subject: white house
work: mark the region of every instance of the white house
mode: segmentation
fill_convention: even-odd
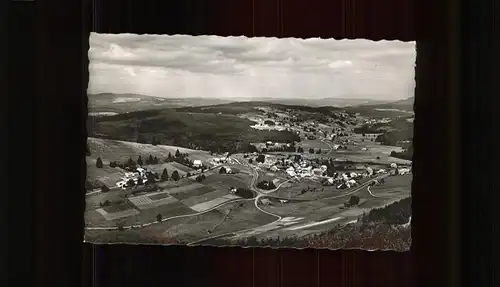
[[[261,201],[263,205],[269,205],[271,203],[269,199],[265,198],[264,197]]]
[[[351,186],[357,185],[357,182],[354,180],[352,179],[348,181],[348,184]]]
[[[369,176],[373,175],[373,169],[371,167],[367,167],[366,171],[368,172],[368,175],[371,175]]]
[[[399,171],[399,175],[404,175],[410,172],[410,169],[408,168],[402,168],[397,171]]]
[[[193,167],[201,167],[202,165],[202,161],[200,160],[194,160],[193,163]]]

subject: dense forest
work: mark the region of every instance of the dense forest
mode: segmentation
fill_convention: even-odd
[[[178,112],[174,109],[165,109],[163,110],[142,111],[95,119],[87,124],[89,129],[97,137],[117,140],[132,141],[142,143],[172,145],[194,149],[208,150],[214,152],[248,152],[249,143],[271,141],[285,143],[291,143],[300,141],[300,137],[293,132],[285,131],[264,131],[251,128],[252,122],[234,115],[205,113]]]

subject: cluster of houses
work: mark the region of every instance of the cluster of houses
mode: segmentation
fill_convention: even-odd
[[[365,124],[370,124],[368,125],[375,124],[383,124],[390,123],[392,120],[389,118],[383,118],[381,119],[369,119],[365,121]]]
[[[215,157],[210,160],[214,165],[219,165],[229,163],[227,164],[233,163],[233,159],[229,157],[226,156],[218,158],[216,157]]]
[[[119,187],[123,189],[125,189],[130,186],[129,185],[132,180],[136,186],[141,180],[144,185],[148,182],[148,174],[154,173],[144,168],[140,167],[136,167],[135,171],[129,172],[125,172],[124,176],[121,179],[121,180],[116,183],[117,187]]]
[[[335,172],[332,176],[328,176],[327,173],[328,167],[325,165],[318,165],[313,163],[306,159],[302,159],[298,162],[288,159],[275,160],[274,157],[266,155],[264,163],[258,163],[261,167],[266,168],[273,172],[284,171],[290,177],[298,179],[306,178],[319,179],[323,185],[335,185],[339,189],[349,188],[358,185],[359,180],[370,176],[390,173],[392,175],[404,175],[411,172],[411,168],[401,167],[394,163],[390,165],[390,170],[382,169],[378,169],[375,171],[370,167],[355,167],[360,172]]]

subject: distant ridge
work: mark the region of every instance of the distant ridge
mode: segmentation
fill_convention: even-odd
[[[414,107],[414,97],[410,97],[410,98],[400,100],[392,102],[376,104],[360,105],[352,106],[355,107],[363,108],[384,109],[394,109],[406,111],[413,111]]]
[[[127,94],[102,93],[98,94],[88,94],[88,102],[89,112],[98,113],[107,113],[111,112],[116,113],[125,113],[137,111],[156,109],[203,106],[207,105],[222,104],[233,102],[230,100],[193,98],[164,98],[127,93]]]

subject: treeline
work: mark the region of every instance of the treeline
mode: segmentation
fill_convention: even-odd
[[[246,188],[237,188],[235,192],[235,195],[239,196],[246,199],[254,198],[256,193],[251,190]]]
[[[375,141],[379,142],[384,145],[395,146],[402,146],[402,142],[407,141],[411,141],[413,137],[413,128],[405,130],[396,130],[385,132],[377,137]]]
[[[413,160],[413,147],[412,143],[409,147],[401,152],[392,151],[390,154],[391,157],[393,157],[408,160]]]
[[[371,124],[366,124],[360,127],[354,128],[354,133],[361,134],[373,134],[383,132],[379,129],[383,126],[381,124],[377,124],[369,125]]]
[[[213,239],[210,243],[212,245],[227,246],[236,245],[241,246],[264,247],[305,248],[352,249],[356,248],[371,249],[377,249],[403,251],[407,251],[411,246],[411,228],[396,227],[387,225],[361,226],[354,224],[342,226],[320,234],[303,237],[297,237],[293,236],[272,238],[260,240],[255,237],[251,237],[238,240]]]
[[[300,147],[296,147],[294,142],[289,142],[289,143],[280,145],[281,146],[268,146],[264,148],[263,147],[261,151],[262,153],[273,152],[297,152],[301,153],[304,152],[303,148],[299,146]],[[250,148],[251,150],[247,151],[249,152],[253,152],[255,151],[250,151],[254,148]],[[288,146],[287,144],[288,144],[290,145]]]
[[[399,225],[407,223],[412,213],[411,208],[412,201],[411,197],[407,197],[398,201],[381,208],[372,209],[368,214],[364,215],[362,219],[363,223],[369,224],[371,223],[380,224],[380,223],[392,225]]]

